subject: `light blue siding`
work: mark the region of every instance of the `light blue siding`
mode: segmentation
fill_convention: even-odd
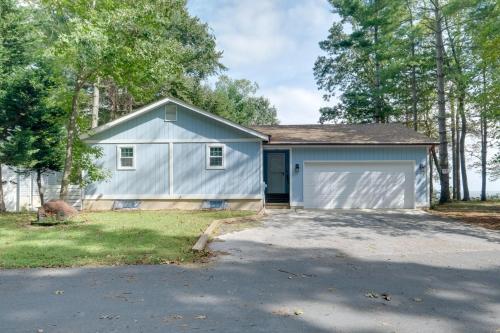
[[[92,197],[101,196],[117,198],[163,198],[184,196],[211,197],[219,195],[255,196],[260,194],[260,178],[261,166],[260,143],[257,138],[188,109],[178,106],[177,121],[169,122],[164,121],[164,108],[160,107],[89,138],[103,149],[103,157],[97,161],[99,166],[109,171],[111,176],[105,181],[92,184],[86,188],[85,194]],[[206,143],[215,140],[223,140],[226,147],[226,168],[222,170],[207,170],[205,165],[206,157]],[[136,145],[136,170],[117,170],[117,145],[125,142]],[[170,192],[169,175],[169,141],[173,141],[173,193]],[[188,141],[183,143],[177,141]]]
[[[89,138],[91,140],[140,140],[144,141],[151,140],[211,140],[251,138],[255,138],[246,133],[236,129],[188,109],[178,106],[177,121],[166,122],[164,108],[163,106],[111,128],[104,132],[99,133]]]
[[[192,143],[183,143],[175,144],[173,149],[174,153],[174,193],[177,195],[198,195],[202,194],[211,195],[256,195],[260,194],[260,173],[261,169],[260,150],[260,144],[257,142],[240,142],[236,143],[226,143],[226,156],[225,169],[221,170],[206,169],[206,144]]]
[[[93,184],[87,187],[85,191],[85,195],[131,195],[135,194],[148,195],[169,195],[168,163],[169,144],[136,144],[136,166],[135,170],[117,170],[117,149],[115,144],[100,144],[103,150],[103,157],[97,161],[97,165],[110,172],[112,176],[105,181]]]
[[[303,179],[304,161],[316,160],[319,161],[350,161],[373,160],[415,160],[415,179],[416,201],[417,206],[426,204],[428,200],[427,189],[426,168],[422,171],[418,170],[420,164],[427,166],[427,149],[424,147],[337,147],[314,148],[307,147],[303,148],[292,148],[291,157],[292,168],[290,173],[291,177],[292,193],[291,203],[303,203]],[[295,164],[300,164],[300,171],[295,173]]]

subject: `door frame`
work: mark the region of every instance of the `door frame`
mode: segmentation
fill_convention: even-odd
[[[263,179],[265,184],[266,184],[265,188],[264,193],[265,202],[287,203],[288,205],[290,202],[291,195],[290,176],[290,157],[291,149],[263,149]],[[269,175],[268,174],[268,153],[284,153],[285,157],[285,162],[284,160],[285,168],[285,193],[278,198],[274,198],[271,196],[272,194],[267,192]]]

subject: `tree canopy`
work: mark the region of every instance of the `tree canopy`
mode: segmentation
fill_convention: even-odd
[[[439,162],[434,154],[441,183],[441,201],[448,201],[448,142],[451,142],[453,198],[468,200],[467,161],[466,135],[482,142],[481,147],[483,178],[486,177],[486,164],[494,166],[497,159],[497,154],[486,163],[487,148],[493,144],[498,147],[499,99],[500,94],[499,73],[499,9],[498,2],[493,0],[423,0],[329,0],[334,12],[340,16],[341,21],[333,23],[325,40],[319,44],[323,54],[318,57],[313,68],[318,88],[323,91],[326,100],[338,100],[336,104],[320,109],[320,122],[402,122],[429,135],[440,136]]]
[[[102,0],[84,1],[62,0],[37,0],[26,3],[19,0],[0,0],[0,163],[36,170],[42,172],[63,170],[61,197],[66,198],[69,182],[84,184],[105,177],[105,173],[94,165],[94,159],[103,153],[97,147],[88,147],[78,137],[93,126],[107,122],[129,113],[136,107],[165,96],[175,96],[242,124],[273,124],[277,122],[275,109],[265,97],[257,95],[257,84],[244,79],[232,79],[222,74],[226,67],[221,63],[222,51],[216,48],[216,41],[208,25],[188,13],[185,0]],[[220,76],[214,87],[206,83],[215,76]],[[3,197],[0,190],[0,203]]]

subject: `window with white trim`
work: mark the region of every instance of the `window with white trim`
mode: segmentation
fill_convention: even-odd
[[[225,167],[225,145],[223,144],[207,144],[207,155],[206,168],[209,169],[224,169]]]
[[[177,121],[177,105],[172,103],[168,103],[170,104],[165,105],[165,121],[168,122],[172,122]]]
[[[117,148],[117,169],[120,170],[131,170],[135,169],[136,154],[136,150],[135,145],[118,145]]]

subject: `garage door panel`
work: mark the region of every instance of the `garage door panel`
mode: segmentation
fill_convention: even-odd
[[[309,208],[320,208],[324,209],[337,208],[413,208],[413,167],[411,163],[399,163],[387,162],[370,164],[357,162],[347,163],[331,162],[333,163],[306,163],[304,169],[304,207]]]

